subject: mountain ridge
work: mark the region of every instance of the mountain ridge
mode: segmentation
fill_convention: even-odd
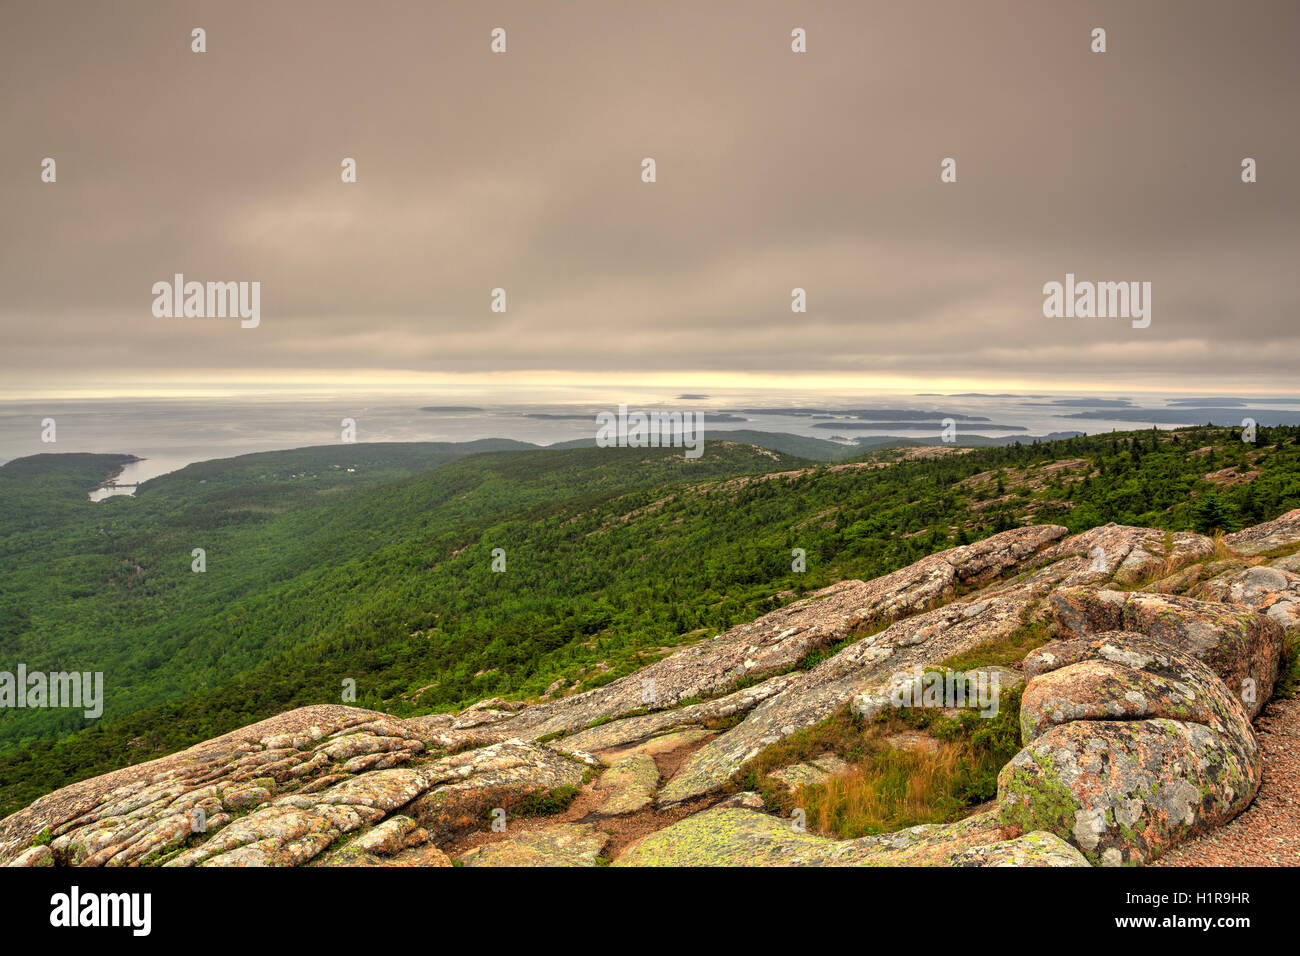
[[[211,620],[259,627],[272,636],[260,660],[234,680],[0,756],[0,778],[8,811],[73,780],[188,746],[297,705],[336,697],[340,678],[359,678],[359,705],[405,717],[452,711],[493,696],[535,699],[554,684],[568,692],[600,688],[669,654],[843,579],[871,580],[956,543],[1044,519],[1081,531],[1106,518],[1154,517],[1171,528],[1220,525],[1300,501],[1297,447],[1289,432],[1263,431],[1259,445],[1243,445],[1234,432],[1192,429],[1065,441],[1054,445],[974,451],[899,448],[866,455],[859,461],[826,466],[725,443],[712,445],[702,471],[673,451],[597,450],[491,453],[397,480],[330,512],[338,529],[365,529],[363,557],[279,583],[292,552],[268,552],[267,570],[248,569],[266,595]],[[261,531],[267,522],[289,521],[282,535],[312,568],[322,538],[302,538],[296,529],[319,519],[299,501],[321,497],[298,477],[303,461],[286,460],[286,477],[214,485],[212,473],[158,486],[152,497],[160,508],[170,493],[180,516],[199,525],[212,522]],[[320,616],[329,629],[304,642],[282,634],[281,622],[294,620],[338,589],[331,579],[344,583],[342,612],[360,620],[354,581],[368,579],[373,608],[392,607],[392,625],[367,639]],[[83,505],[98,527],[103,514],[134,534],[143,501]],[[556,594],[549,565],[526,561],[529,548],[572,570],[572,596]],[[0,620],[18,635],[31,615],[12,587]],[[427,537],[422,530],[440,499],[455,522]],[[490,573],[491,547],[504,542],[511,557],[507,576]],[[568,495],[576,478],[596,490],[587,496],[552,498],[552,488]],[[807,571],[791,573],[791,549],[807,550]],[[148,584],[154,572],[132,547],[146,574],[130,573],[123,580]],[[682,484],[657,485],[655,474],[696,476]],[[83,531],[68,529],[70,554],[84,548]],[[204,583],[187,573],[188,549],[176,584]],[[321,474],[328,490],[354,478]],[[503,602],[478,624],[485,602]],[[447,585],[463,589],[449,604]],[[177,605],[164,604],[169,626]]]
[[[447,865],[451,848],[464,864],[765,864],[1111,865],[1144,862],[1233,818],[1250,802],[1263,776],[1250,719],[1270,696],[1284,661],[1283,640],[1300,619],[1300,508],[1217,541],[1201,535],[1110,525],[1072,536],[1061,526],[1024,527],[930,556],[881,579],[842,582],[598,689],[533,704],[486,700],[458,713],[401,719],[377,712],[325,704],[288,712],[160,760],[73,785],[0,822],[0,859],[10,865]],[[1023,746],[999,776],[997,806],[955,821],[844,841],[790,827],[755,793],[735,789],[736,775],[761,751],[849,706],[863,718],[880,715],[900,674],[1000,640],[1035,616],[1052,619],[1057,631],[1024,660]],[[695,745],[670,774],[636,774],[632,761],[663,771],[652,755],[656,740],[710,725],[700,709],[741,718]],[[620,847],[613,859],[598,854],[615,839],[603,822],[623,815],[687,811]],[[1194,597],[1262,570],[1282,584],[1229,603]],[[1136,770],[1119,776],[1085,763],[1099,742],[1131,754]],[[608,793],[580,822],[545,824],[575,800]],[[810,670],[788,669],[815,648],[840,648]],[[506,835],[465,848],[459,842],[475,832]],[[1243,695],[1235,682],[1246,674],[1259,696]],[[520,821],[518,830],[491,827],[497,818]],[[1211,702],[1203,713],[1186,709],[1193,698]],[[615,796],[625,801],[603,815],[598,808]],[[586,751],[565,745],[583,733]],[[619,786],[599,787],[612,774]]]

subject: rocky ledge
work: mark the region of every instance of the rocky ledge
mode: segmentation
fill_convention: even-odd
[[[10,866],[572,865],[847,865],[1058,866],[1141,864],[1242,812],[1260,786],[1261,766],[1252,720],[1273,691],[1284,646],[1300,609],[1299,510],[1215,542],[1200,535],[1109,525],[1070,537],[1062,526],[1023,527],[937,554],[873,581],[846,581],[692,646],[597,690],[539,702],[489,700],[456,713],[406,719],[334,704],[300,708],[163,758],[65,787],[0,822],[0,862]],[[833,840],[767,811],[758,795],[737,790],[738,771],[772,746],[849,706],[867,717],[889,709],[900,678],[1019,632],[1037,625],[1054,638],[1031,652],[1009,682],[1022,682],[1021,750],[1001,771],[996,802],[959,821],[850,840]],[[791,785],[845,771],[843,761],[828,756],[788,768]]]

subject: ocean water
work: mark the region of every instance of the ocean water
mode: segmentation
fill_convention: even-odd
[[[616,410],[621,401],[634,410],[699,410],[709,413],[704,436],[714,438],[736,428],[845,440],[891,434],[920,439],[938,439],[938,428],[904,429],[885,421],[880,428],[850,429],[851,419],[834,413],[849,409],[915,410],[935,421],[950,416],[958,418],[958,433],[1029,438],[1063,431],[1101,432],[1173,425],[1167,422],[1101,418],[1081,419],[1066,417],[1079,411],[1101,411],[1127,396],[1084,396],[1047,393],[949,396],[894,392],[843,394],[741,390],[712,391],[707,396],[644,388],[636,390],[584,390],[527,402],[508,391],[446,394],[360,394],[261,395],[249,398],[177,399],[72,399],[0,402],[0,462],[28,455],[55,452],[123,453],[141,457],[118,477],[122,485],[142,481],[198,461],[341,441],[342,419],[356,420],[356,441],[465,441],[483,438],[508,438],[542,445],[596,436],[595,413]],[[1167,410],[1189,397],[1172,394],[1134,396],[1128,409]],[[1239,414],[1269,407],[1294,416],[1300,410],[1298,398],[1251,399]],[[42,421],[55,419],[56,442],[42,442]],[[757,409],[812,409],[817,413],[760,413]],[[1222,397],[1205,401],[1207,406],[1233,400]],[[961,416],[983,417],[988,423],[962,420]]]

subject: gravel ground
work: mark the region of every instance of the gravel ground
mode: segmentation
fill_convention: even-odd
[[[1256,728],[1263,755],[1264,775],[1261,787],[1252,805],[1229,824],[1171,851],[1151,865],[1158,866],[1212,867],[1219,866],[1300,866],[1300,699],[1272,701],[1256,720]]]

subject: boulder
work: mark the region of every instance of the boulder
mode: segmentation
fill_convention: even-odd
[[[1094,585],[1111,580],[1122,585],[1130,585],[1153,575],[1169,572],[1204,559],[1214,553],[1214,541],[1206,536],[1190,532],[1169,533],[1162,530],[1109,523],[1064,539],[1042,553],[1039,560],[1056,565],[1067,573],[1058,578],[1063,586]]]
[[[1101,632],[1124,630],[1123,611],[1129,596],[1128,592],[1106,589],[1097,589],[1085,587],[1073,587],[1057,590],[1050,595],[1051,612],[1062,636],[1071,637]]]
[[[966,849],[948,857],[947,865],[957,867],[1090,867],[1087,859],[1073,846],[1051,833],[1044,831],[1033,831],[1021,837]]]
[[[999,805],[1006,834],[1010,837],[1041,828],[1073,843],[1094,863],[1113,865],[1146,863],[1177,843],[1229,821],[1252,800],[1260,781],[1256,756],[1238,751],[1229,739],[1202,725],[1162,718],[1138,721],[1078,721],[1051,727],[1017,755],[999,774]]]
[[[1247,605],[1269,617],[1285,629],[1300,626],[1300,574],[1277,565],[1269,566],[1260,565],[1222,574],[1200,584],[1193,596],[1213,601],[1234,603]]]
[[[1300,552],[1272,559],[1267,562],[1268,566],[1278,568],[1295,573],[1300,573]]]
[[[1276,622],[1250,608],[1167,595],[1133,594],[1125,606],[1124,615],[1125,628],[1163,639],[1203,660],[1224,682],[1230,691],[1244,700],[1251,717],[1255,716],[1272,694],[1284,640],[1283,629]]]
[[[1051,595],[1052,611],[1062,636],[1069,638],[1116,630],[1137,632],[1158,640],[1204,661],[1244,703],[1252,718],[1272,694],[1284,640],[1283,628],[1275,621],[1249,607],[1201,600],[1184,596],[1085,589],[1065,589]]]
[[[1136,720],[1161,717],[1203,724],[1219,733],[1232,736],[1240,750],[1254,752],[1254,738],[1245,706],[1203,662],[1162,641],[1135,633],[1118,631],[1051,643],[1028,654],[1024,664],[1029,681],[1020,701],[1021,738],[1028,744],[1053,726],[1079,720]]]
[[[1166,640],[1129,632],[1110,632],[1052,643],[1031,653],[1024,664],[1029,679],[1020,704],[1025,748],[1003,768],[998,781],[999,815],[1008,838],[1045,829],[1078,847],[1090,861],[1106,865],[1146,863],[1178,843],[1228,821],[1248,805],[1260,785],[1263,767],[1246,708],[1203,661]]]

